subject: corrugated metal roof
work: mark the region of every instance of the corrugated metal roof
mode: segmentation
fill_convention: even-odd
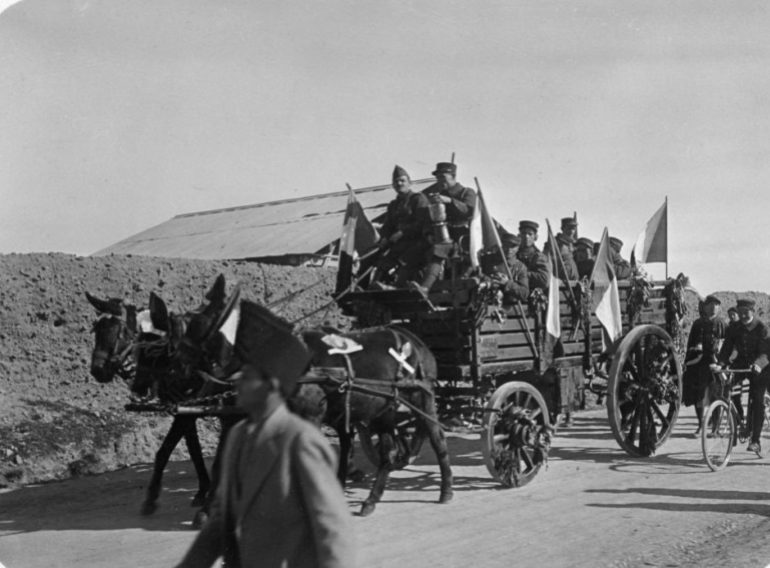
[[[178,215],[167,221],[98,251],[93,255],[126,254],[148,256],[205,259],[235,259],[320,254],[340,237],[348,192],[340,192]],[[388,202],[395,197],[390,184],[353,190],[370,220],[375,219],[385,211]],[[436,180],[430,179],[413,181],[414,191],[420,191]]]

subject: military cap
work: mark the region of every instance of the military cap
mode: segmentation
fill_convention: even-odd
[[[703,304],[714,304],[721,305],[721,302],[716,296],[712,295],[708,295],[704,300]]]
[[[574,227],[578,226],[578,224],[577,220],[573,217],[566,217],[561,219],[561,227],[564,228],[570,227]]]
[[[405,169],[398,165],[396,165],[393,171],[392,178],[394,181],[398,178],[404,176],[405,176],[410,179],[411,179],[408,173]]]
[[[457,168],[456,164],[449,162],[440,162],[436,164],[436,169],[432,173],[434,176],[440,173],[449,173],[456,176]]]
[[[736,307],[739,308],[747,308],[753,310],[755,309],[756,303],[754,300],[750,299],[738,299]]]
[[[500,235],[501,243],[505,246],[511,247],[515,247],[520,245],[521,241],[520,236],[506,232]]]
[[[519,224],[519,231],[521,231],[529,229],[537,232],[539,228],[539,224],[533,221],[529,220],[522,220]]]
[[[589,249],[593,249],[594,247],[594,243],[592,240],[585,237],[582,237],[576,240],[575,246],[588,248]]]
[[[610,245],[617,250],[621,249],[623,245],[623,241],[615,237],[609,237]]]

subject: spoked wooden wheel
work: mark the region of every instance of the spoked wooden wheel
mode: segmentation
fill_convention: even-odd
[[[534,478],[547,458],[547,452],[550,447],[551,431],[548,412],[545,401],[537,389],[530,384],[519,382],[510,382],[502,385],[494,393],[485,408],[481,434],[483,454],[486,466],[492,477],[506,487],[519,487],[527,484]]]
[[[733,444],[737,434],[735,418],[728,404],[720,399],[712,403],[705,412],[701,426],[701,443],[704,458],[709,468],[714,471],[719,471],[726,468],[733,450]]]
[[[395,448],[394,465],[395,469],[401,469],[414,462],[419,455],[427,435],[411,411],[397,411],[397,424],[395,438]],[[365,424],[357,423],[356,427],[363,452],[369,461],[377,468],[380,464],[380,437],[378,433],[373,433]]]
[[[682,371],[672,340],[665,330],[655,325],[642,325],[634,328],[625,336],[613,357],[609,377],[607,397],[608,418],[614,437],[623,450],[634,456],[650,456],[665,442],[672,433],[680,408],[682,388]]]

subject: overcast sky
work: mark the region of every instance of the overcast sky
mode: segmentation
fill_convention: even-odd
[[[387,183],[396,162],[417,178],[429,177],[435,163],[456,154],[459,181],[469,186],[477,176],[493,215],[511,229],[522,218],[557,221],[577,210],[581,235],[598,238],[604,226],[626,242],[625,256],[645,222],[669,196],[669,272],[688,274],[702,294],[721,289],[770,291],[770,254],[764,241],[770,179],[770,7],[764,2],[674,1],[484,2],[355,0],[322,2],[154,0],[27,0],[1,3],[0,44],[0,253],[59,251],[86,255],[181,213],[340,190]]]

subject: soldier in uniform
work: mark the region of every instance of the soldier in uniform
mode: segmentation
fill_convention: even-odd
[[[622,258],[621,251],[623,245],[623,241],[615,237],[610,237],[610,253],[617,279],[620,280],[625,280],[630,278],[633,274],[633,270],[629,262]]]
[[[699,436],[704,410],[710,402],[713,378],[710,366],[717,362],[718,353],[725,336],[726,327],[724,322],[719,316],[721,301],[713,295],[708,295],[703,302],[701,310],[701,317],[693,323],[688,340],[683,381],[683,403],[687,406],[695,405],[698,424],[695,436]]]
[[[422,209],[423,229],[431,245],[423,272],[422,280],[417,286],[422,292],[427,293],[442,274],[446,262],[462,238],[468,236],[470,223],[476,203],[476,195],[473,190],[458,183],[456,179],[457,167],[454,163],[439,162],[433,174],[437,182],[422,191],[428,205]],[[440,227],[434,216],[443,205],[443,215],[447,233],[434,232],[434,227]]]
[[[574,257],[574,247],[576,239],[578,224],[574,217],[566,217],[561,219],[561,232],[556,235],[555,238],[563,262],[563,266],[557,262],[559,273],[559,278],[569,280],[579,280],[578,271]],[[547,242],[543,251],[546,255],[550,253],[550,242]]]
[[[378,244],[384,251],[376,266],[382,275],[396,271],[392,282],[397,286],[404,286],[419,267],[427,248],[423,235],[424,220],[420,218],[420,213],[427,205],[427,200],[422,193],[413,191],[409,174],[401,167],[396,164],[392,176],[392,185],[397,194],[396,198],[388,204],[384,222],[380,230],[381,239]]]
[[[500,235],[505,263],[500,262],[492,269],[493,280],[498,283],[503,294],[503,304],[513,304],[519,301],[526,301],[529,295],[528,271],[525,265],[515,257],[521,241],[518,236],[507,232]],[[510,269],[510,276],[507,270]]]
[[[576,240],[574,256],[579,278],[583,278],[585,277],[590,278],[594,264],[594,243],[590,239],[583,237]]]
[[[519,236],[521,244],[516,254],[516,258],[526,266],[528,272],[529,286],[530,290],[537,288],[544,290],[548,289],[549,276],[548,271],[548,262],[545,256],[535,245],[537,239],[539,226],[536,222],[528,220],[522,220],[519,224]]]
[[[767,326],[755,317],[755,302],[750,299],[741,299],[736,303],[740,322],[727,328],[725,340],[718,355],[719,365],[713,368],[717,369],[728,364],[734,349],[738,353],[732,363],[733,368],[751,369],[751,372],[735,378],[737,384],[748,376],[750,384],[750,412],[751,440],[746,450],[761,453],[760,437],[765,417],[764,410],[764,395],[770,382],[770,370],[768,366],[770,351]]]

